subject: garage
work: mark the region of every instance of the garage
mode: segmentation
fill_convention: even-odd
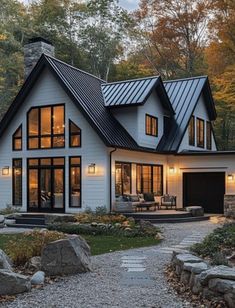
[[[183,195],[184,207],[188,206],[199,205],[204,208],[205,213],[224,213],[224,205],[225,183],[225,172],[217,172],[199,173],[193,172],[195,173],[183,173]]]

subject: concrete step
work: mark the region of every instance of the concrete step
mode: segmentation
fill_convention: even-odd
[[[16,225],[18,224],[35,225],[45,226],[45,220],[44,216],[43,218],[36,217],[30,216],[32,217],[16,217]]]
[[[208,220],[211,218],[208,216],[194,217],[190,216],[192,217],[177,218],[179,217],[171,218],[163,218],[145,219],[145,220],[149,221],[154,224],[167,223],[183,223],[190,222],[203,221]],[[139,219],[134,217],[135,221],[138,222],[144,218]]]

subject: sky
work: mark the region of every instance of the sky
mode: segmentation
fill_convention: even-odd
[[[140,1],[136,0],[119,0],[119,2],[121,6],[129,11],[131,11],[135,9],[137,9],[138,5],[138,2]],[[27,3],[31,0],[21,0],[22,2]]]

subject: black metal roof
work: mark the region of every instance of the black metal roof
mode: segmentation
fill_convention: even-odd
[[[18,109],[38,78],[42,70],[45,66],[49,68],[66,92],[71,98],[107,146],[130,149],[130,150],[153,151],[153,150],[140,147],[121,124],[116,119],[111,113],[109,109],[105,107],[101,89],[101,85],[104,81],[90,74],[69,65],[61,61],[49,56],[43,54],[34,68],[26,80],[18,94],[0,123],[0,136],[1,136]]]
[[[173,108],[175,112],[175,116],[172,120],[170,134],[163,136],[156,150],[163,151],[177,152],[181,142],[190,120],[192,114],[196,107],[199,97],[203,92],[206,102],[206,106],[210,120],[214,120],[216,117],[216,113],[212,96],[207,75],[199,77],[195,77],[184,79],[175,80],[169,81],[165,81],[164,85],[170,100]]]
[[[127,106],[140,105],[144,104],[154,89],[161,95],[161,102],[166,110],[170,111],[171,114],[174,114],[171,104],[167,96],[160,76],[152,76],[154,77],[137,78],[139,79],[121,81],[109,83],[102,84],[102,89],[105,105],[107,107],[114,107]]]
[[[107,84],[102,80],[88,73],[67,64],[54,58],[43,54],[30,74],[0,123],[0,136],[1,136],[16,113],[18,109],[39,77],[42,70],[46,67],[51,71],[60,84],[107,146],[139,151],[165,153],[176,153],[184,134],[191,116],[196,106],[198,99],[203,91],[206,98],[208,113],[212,120],[215,118],[216,114],[208,80],[207,77],[199,77],[181,80],[169,81],[163,84],[160,77],[146,78],[130,81]],[[159,96],[165,108],[169,113],[171,122],[169,134],[163,136],[156,150],[139,146],[127,131],[112,114],[106,104],[122,106],[121,96],[126,104],[143,104],[154,88],[156,88]],[[124,96],[127,91],[131,90],[131,95]]]

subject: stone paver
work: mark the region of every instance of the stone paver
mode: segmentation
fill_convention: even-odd
[[[171,254],[164,252],[163,248],[172,249],[173,246],[178,245],[183,242],[180,246],[186,248],[195,240],[202,238],[216,227],[219,227],[208,221],[179,224],[171,224],[159,225],[163,230],[165,239],[160,245],[156,246],[111,253],[92,257],[93,265],[93,272],[64,278],[58,282],[51,285],[45,285],[43,289],[37,289],[19,296],[14,302],[4,304],[2,307],[15,308],[58,308],[62,307],[71,308],[136,308],[182,308],[191,307],[190,303],[178,297],[174,290],[169,287],[164,274],[164,267],[170,262]],[[141,272],[137,272],[139,267],[132,267],[133,264],[141,264]]]

